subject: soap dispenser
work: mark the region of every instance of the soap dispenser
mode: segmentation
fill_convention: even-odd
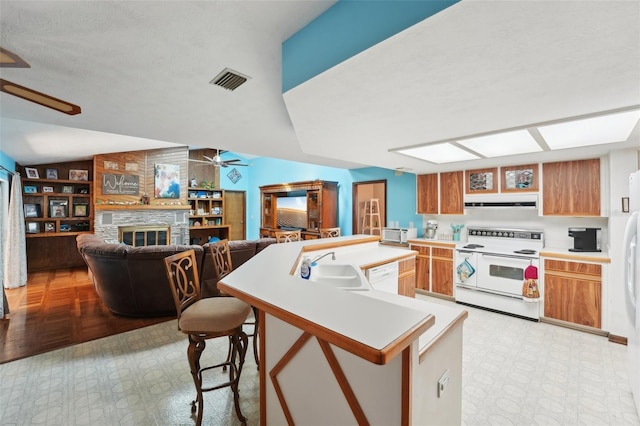
[[[310,278],[311,272],[311,259],[308,257],[304,257],[302,261],[300,272],[301,277],[308,280]]]

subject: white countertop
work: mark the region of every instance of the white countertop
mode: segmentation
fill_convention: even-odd
[[[299,274],[289,275],[301,257],[302,251],[311,256],[336,251],[336,262],[354,264],[361,267],[383,263],[413,253],[406,249],[381,246],[372,242],[328,249],[327,244],[368,240],[363,236],[331,238],[330,243],[325,239],[271,245],[222,280],[222,286],[234,291],[240,299],[252,299],[264,306],[274,307],[283,315],[300,318],[314,325],[346,337],[376,350],[383,350],[430,317],[435,312],[445,316],[441,306],[427,304],[402,296],[389,294],[376,297],[373,289],[370,297],[363,297],[364,291],[348,291],[301,279]],[[454,318],[459,312],[455,310],[450,313]],[[429,334],[437,335],[437,329]],[[308,251],[317,248],[321,250]]]

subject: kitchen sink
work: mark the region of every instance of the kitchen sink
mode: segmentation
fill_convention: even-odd
[[[349,264],[328,264],[319,264],[311,268],[311,272],[310,281],[325,284],[331,285],[335,287],[350,290],[370,290],[371,288],[366,278],[359,267]]]

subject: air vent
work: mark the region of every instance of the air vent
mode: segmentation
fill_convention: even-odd
[[[226,68],[221,72],[212,80],[211,79],[210,84],[216,85],[228,90],[232,91],[236,89],[250,78],[230,69]]]

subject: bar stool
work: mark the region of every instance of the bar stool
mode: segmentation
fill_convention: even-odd
[[[277,243],[283,243],[299,241],[301,240],[301,233],[300,229],[295,231],[275,231],[275,237],[277,241]]]
[[[198,398],[192,402],[192,412],[196,412],[196,400],[197,402],[197,414],[196,425],[201,426],[203,417],[203,393],[229,386],[233,392],[236,415],[243,424],[247,421],[240,410],[238,385],[247,349],[248,337],[241,328],[251,309],[249,305],[233,297],[225,297],[201,298],[199,278],[195,250],[189,250],[164,258],[166,270],[177,311],[178,329],[188,336],[189,343],[187,355]],[[224,362],[206,367],[200,367],[200,358],[206,346],[205,340],[219,337],[229,337],[232,355]],[[228,368],[229,380],[217,385],[203,388],[203,373],[207,370]]]
[[[209,244],[216,283],[233,271],[233,267],[229,245],[229,241],[226,239],[213,243]],[[254,321],[245,321],[244,324],[249,325],[253,325],[254,329],[254,333],[247,336],[252,337],[254,357],[256,364],[259,368],[258,343],[259,318],[258,311],[255,307],[252,307],[254,315]]]
[[[335,227],[333,228],[321,228],[320,231],[320,238],[329,238],[338,237],[342,234],[339,227]]]

